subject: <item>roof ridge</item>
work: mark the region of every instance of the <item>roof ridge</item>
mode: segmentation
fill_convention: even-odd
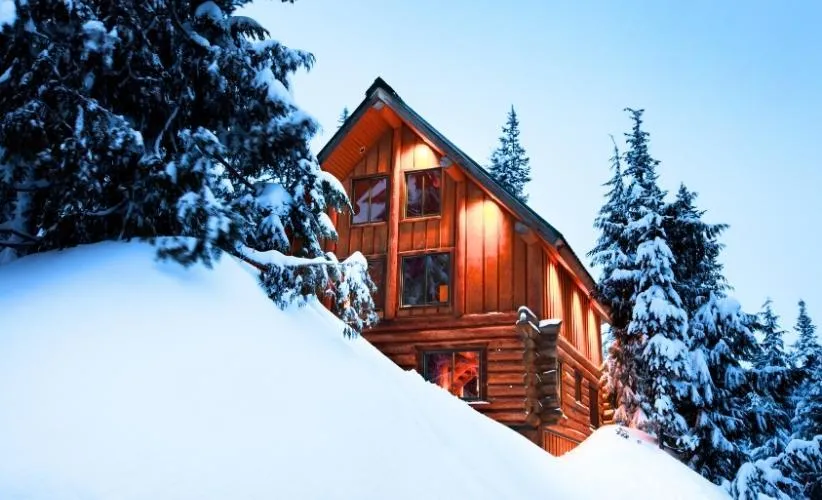
[[[397,93],[385,80],[378,76],[374,81],[371,86],[367,89],[365,93],[366,97],[368,97],[374,92],[378,89],[382,89],[391,95],[398,97]]]

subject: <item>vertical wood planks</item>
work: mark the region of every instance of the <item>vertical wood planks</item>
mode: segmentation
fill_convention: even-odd
[[[467,201],[466,205],[467,217],[467,228],[468,241],[466,251],[466,313],[483,313],[484,305],[483,297],[484,247],[483,243],[485,234],[483,216],[484,194],[474,183],[469,183],[467,187]]]
[[[499,264],[498,245],[498,233],[500,213],[500,209],[495,202],[486,196],[483,205],[483,222],[484,236],[483,240],[484,250],[484,269],[483,273],[484,297],[484,311],[488,312],[499,311],[498,290],[498,268]]]

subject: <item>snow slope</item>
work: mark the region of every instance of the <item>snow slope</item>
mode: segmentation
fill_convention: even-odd
[[[460,498],[597,498],[606,490],[611,498],[721,498],[720,492],[683,466],[664,462],[660,451],[616,438],[612,428],[605,428],[567,458],[552,458],[514,432],[486,418],[412,372],[402,371],[364,340],[343,338],[340,323],[318,305],[280,312],[260,290],[251,271],[227,257],[210,270],[154,261],[154,249],[142,243],[105,243],[29,257],[0,267],[0,499],[55,499]],[[630,461],[618,454],[630,451]]]

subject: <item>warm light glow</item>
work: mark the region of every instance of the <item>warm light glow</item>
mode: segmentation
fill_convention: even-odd
[[[599,326],[596,314],[592,309],[589,309],[588,314],[588,339],[591,353],[590,358],[595,365],[599,365],[601,362],[601,353],[599,349]]]
[[[584,346],[582,340],[584,337],[584,318],[578,290],[575,289],[572,294],[572,311],[573,319],[572,323],[573,327],[573,342],[575,347],[587,355],[587,345]]]
[[[439,167],[439,159],[435,153],[425,142],[419,141],[412,147],[415,168],[420,169]]]
[[[557,266],[554,261],[549,261],[548,264],[549,301],[549,308],[550,306],[549,316],[553,318],[562,318],[563,314],[561,288]],[[566,332],[566,338],[568,337],[567,332],[567,326],[563,327]]]

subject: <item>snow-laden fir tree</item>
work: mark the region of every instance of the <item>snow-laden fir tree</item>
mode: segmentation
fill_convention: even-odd
[[[809,439],[793,439],[786,446],[784,451],[770,457],[759,459],[743,464],[728,489],[732,497],[737,500],[761,500],[765,499],[786,500],[816,500],[822,498],[822,434]]]
[[[491,154],[489,171],[493,178],[510,193],[522,201],[526,202],[528,197],[525,191],[525,185],[531,180],[530,173],[530,161],[520,141],[519,121],[513,105],[508,114],[506,124],[502,129],[499,145]]]
[[[705,222],[703,218],[705,212],[696,207],[697,194],[681,184],[674,201],[665,206],[663,224],[669,246],[676,259],[672,268],[676,278],[675,287],[683,303],[683,307],[689,315],[695,314],[698,309],[706,303],[712,294],[723,293],[729,288],[723,273],[723,267],[718,258],[724,245],[719,242],[719,237],[728,228],[728,224],[713,224]]]
[[[267,31],[251,18],[234,14],[246,0],[113,2],[97,0],[15,2],[16,18],[0,32],[0,259],[6,261],[26,254],[105,240],[144,238],[157,240],[160,255],[187,264],[212,261],[227,252],[263,267],[264,287],[277,300],[299,289],[302,297],[326,291],[340,296],[343,282],[355,280],[360,291],[373,287],[357,257],[341,264],[322,251],[323,240],[336,237],[326,211],[348,203],[340,184],[321,171],[308,146],[319,125],[292,101],[288,76],[314,63],[311,54],[289,48],[269,38]],[[351,328],[356,331],[374,320],[371,304],[340,298]]]
[[[813,371],[816,366],[822,363],[822,345],[820,345],[816,332],[817,329],[807,312],[806,302],[803,300],[798,301],[799,312],[796,324],[793,329],[797,332],[798,337],[796,342],[793,346],[792,359],[795,366],[801,370],[806,371]]]
[[[611,163],[612,177],[604,184],[608,189],[605,202],[594,222],[594,227],[599,230],[599,237],[594,248],[588,253],[592,266],[599,267],[601,272],[596,291],[597,299],[609,308],[611,319],[609,331],[610,340],[607,353],[606,389],[613,401],[617,402],[615,422],[625,425],[630,425],[639,408],[639,400],[636,391],[638,380],[638,361],[643,336],[629,335],[627,330],[633,310],[634,276],[629,270],[633,268],[634,260],[632,250],[628,249],[626,199],[620,152],[615,141]]]
[[[805,301],[799,300],[799,314],[795,328],[799,336],[794,346],[794,363],[798,370],[799,382],[794,394],[795,409],[792,424],[792,431],[795,438],[809,439],[814,436],[822,434],[822,348],[816,335],[816,328],[807,312]]]
[[[684,450],[682,457],[692,468],[708,479],[718,484],[731,479],[740,466],[747,460],[748,438],[752,428],[752,416],[747,406],[748,396],[752,387],[749,375],[743,364],[751,361],[758,351],[755,337],[752,332],[753,318],[742,310],[741,306],[735,299],[714,291],[690,320],[691,353],[694,376],[692,395],[684,413],[691,429],[692,448]]]
[[[725,294],[728,288],[719,258],[723,246],[719,241],[719,236],[728,226],[724,224],[710,224],[703,220],[704,212],[695,206],[696,194],[681,185],[674,201],[666,206],[664,224],[667,239],[675,259],[674,266],[675,286],[689,319],[689,346],[693,375],[692,394],[683,413],[690,427],[692,448],[682,449],[680,457],[694,469],[707,478],[717,483],[730,479],[746,458],[746,436],[750,428],[750,419],[746,409],[746,399],[750,390],[749,377],[742,364],[750,363],[757,352],[757,343],[752,331],[754,317],[742,311],[740,303]]]
[[[760,312],[757,327],[760,338],[759,351],[753,360],[751,372],[753,387],[748,399],[748,406],[754,417],[754,426],[751,433],[751,456],[756,459],[775,456],[783,450],[791,434],[790,423],[793,411],[791,397],[797,381],[797,372],[792,366],[788,355],[785,351],[783,337],[784,331],[779,324],[779,317],[774,313],[771,300],[767,299]]]
[[[659,162],[650,156],[648,148],[648,133],[642,130],[642,110],[628,109],[633,122],[632,132],[626,134],[628,146],[625,157],[627,227],[626,235],[630,243],[629,248],[635,248],[634,264],[624,272],[633,274],[635,283],[634,305],[627,334],[646,339],[642,350],[639,377],[640,411],[634,420],[638,426],[656,434],[660,445],[678,448],[690,447],[689,430],[682,411],[691,393],[691,370],[688,352],[688,318],[675,287],[675,278],[672,267],[675,262],[663,227],[664,193],[658,186],[656,169]]]

